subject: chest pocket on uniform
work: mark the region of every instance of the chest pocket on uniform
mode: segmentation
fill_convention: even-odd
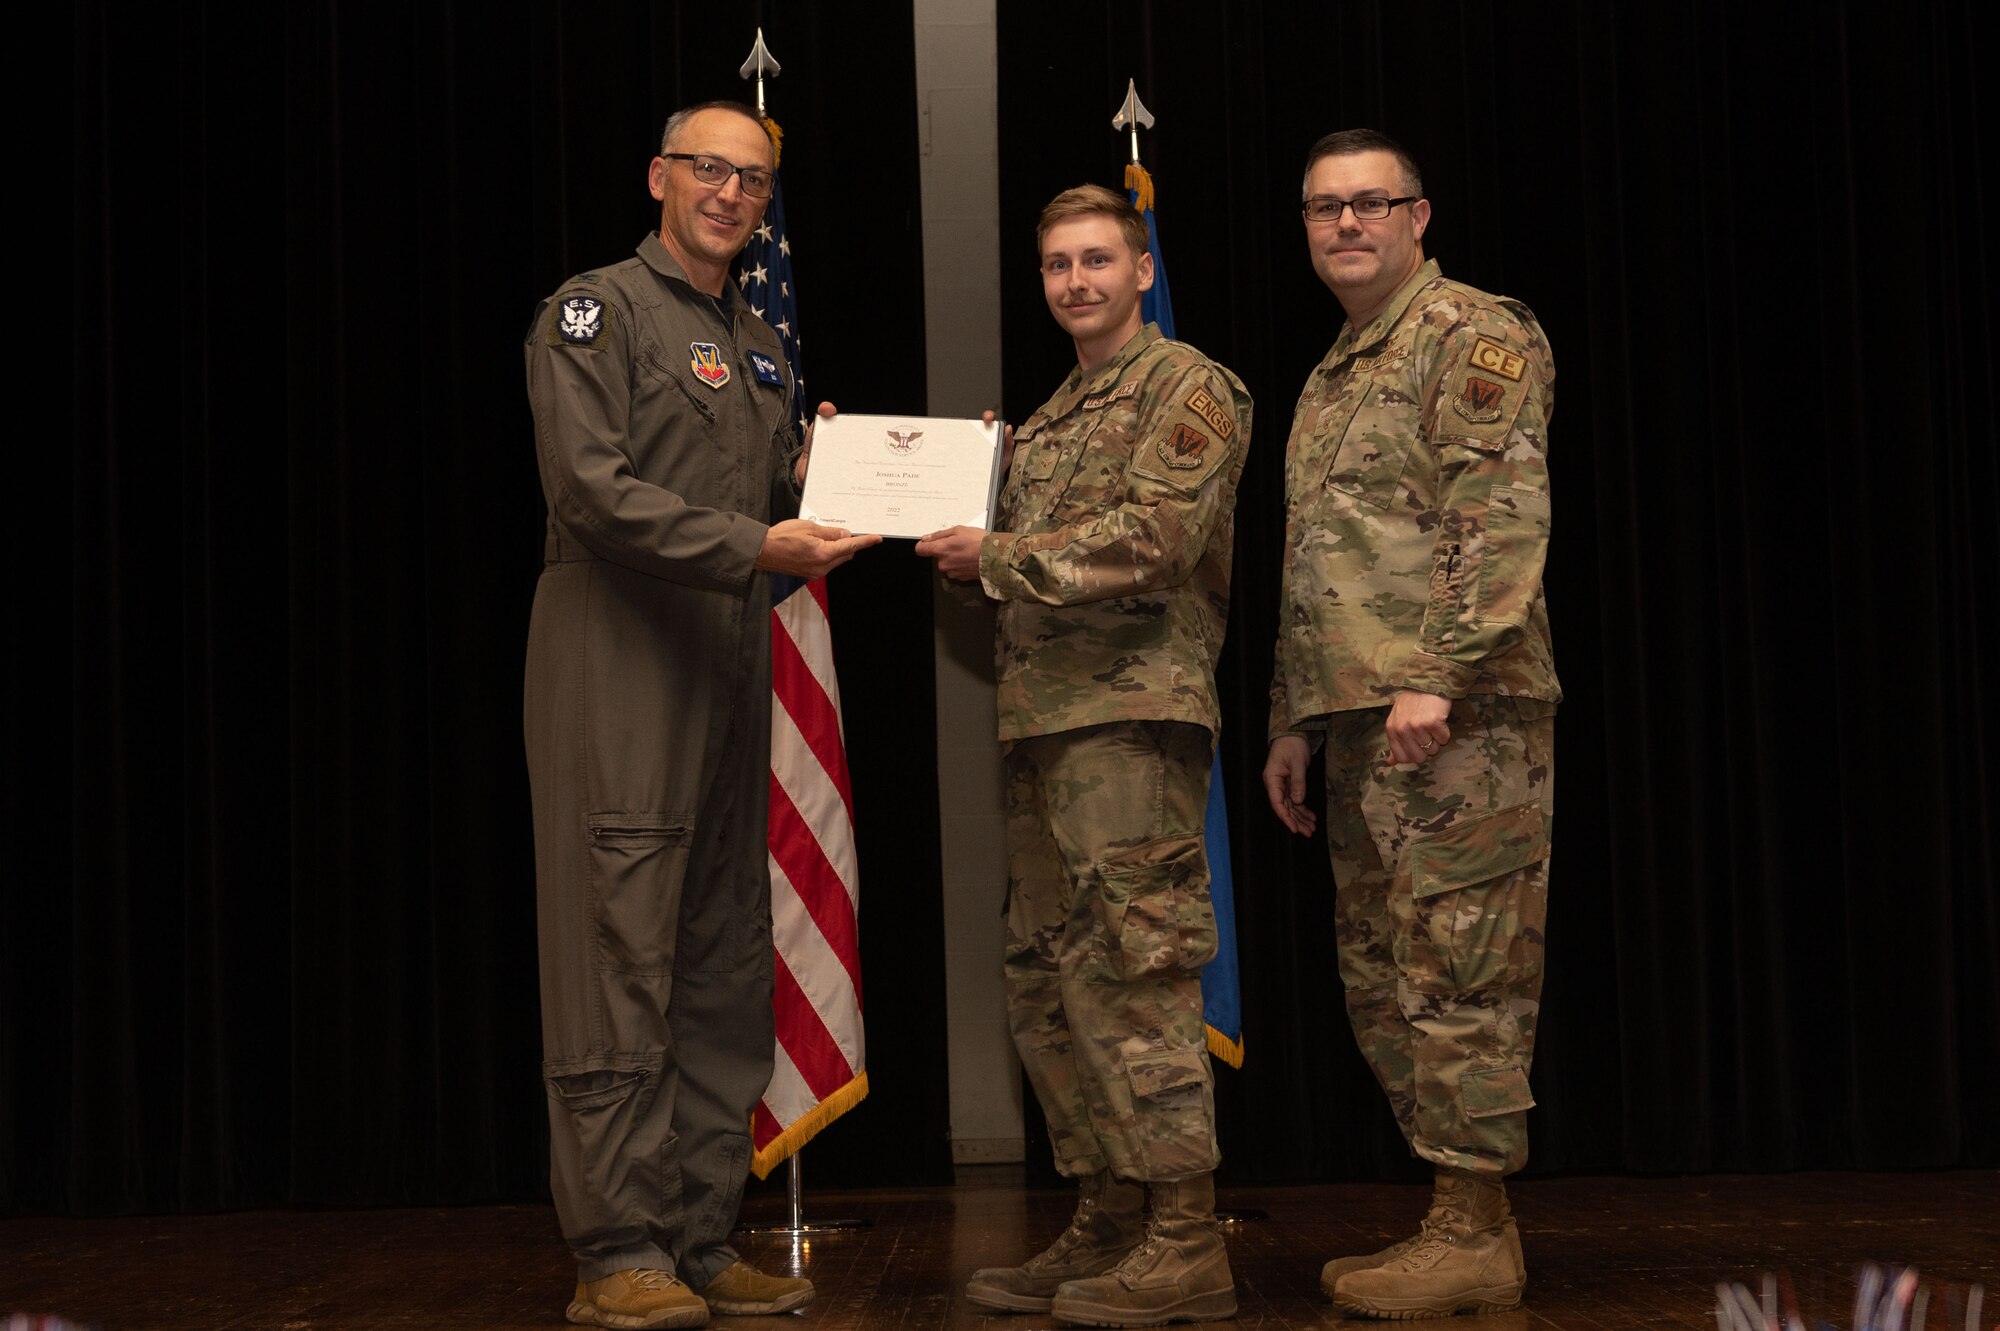
[[[1421,404],[1403,392],[1393,381],[1379,380],[1368,385],[1348,421],[1326,479],[1326,487],[1340,490],[1374,507],[1388,507],[1402,476],[1410,450],[1420,428]]]
[[[712,429],[716,421],[715,391],[705,388],[697,389],[686,376],[672,368],[656,344],[647,341],[640,349],[636,358],[639,366],[648,376],[665,384],[691,404],[704,423]]]

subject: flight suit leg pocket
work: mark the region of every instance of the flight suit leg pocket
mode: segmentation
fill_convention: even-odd
[[[1435,835],[1406,843],[1399,860],[1400,887],[1409,893],[1414,918],[1402,945],[1399,967],[1407,984],[1425,991],[1465,993],[1511,982],[1520,963],[1523,922],[1542,918],[1530,895],[1547,891],[1543,865],[1550,851],[1546,814],[1538,803],[1526,803],[1469,818]]]
[[[679,904],[692,844],[693,818],[684,814],[649,812],[601,812],[588,815],[593,944],[601,969],[635,976],[666,976],[672,971]]]
[[[1215,956],[1218,944],[1215,921],[1209,893],[1206,854],[1199,838],[1176,836],[1142,844],[1098,864],[1104,911],[1103,941],[1108,978],[1130,981],[1158,974],[1195,971]]]
[[[551,1146],[560,1193],[559,1204],[572,1214],[582,1232],[614,1232],[629,1224],[631,1215],[652,1215],[664,1190],[662,1171],[669,1154],[651,1149],[648,1139],[658,1127],[653,1109],[665,1073],[663,1052],[618,1052],[544,1063],[544,1071],[551,1111]]]

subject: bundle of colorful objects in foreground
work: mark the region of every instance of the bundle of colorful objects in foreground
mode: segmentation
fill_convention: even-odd
[[[1924,1331],[1933,1326],[1939,1331],[1989,1331],[1985,1316],[1985,1292],[1982,1284],[1932,1286],[1923,1282],[1916,1267],[1865,1264],[1858,1270],[1850,1331]],[[1766,1273],[1762,1278],[1761,1298],[1741,1282],[1716,1284],[1718,1331],[1834,1331],[1831,1322],[1807,1322],[1788,1277]]]

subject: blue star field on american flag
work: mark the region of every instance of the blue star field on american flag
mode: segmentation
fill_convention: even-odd
[[[794,383],[793,409],[802,433],[807,422],[790,248],[786,231],[781,178],[774,188],[762,222],[738,259],[736,274],[743,299],[780,335]]]

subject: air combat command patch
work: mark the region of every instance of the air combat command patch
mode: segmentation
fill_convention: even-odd
[[[731,374],[730,367],[722,358],[719,345],[711,342],[690,342],[691,367],[694,374],[711,389],[720,389],[730,381]]]
[[[1466,421],[1477,424],[1491,423],[1499,420],[1505,391],[1501,385],[1476,376],[1467,375],[1459,392],[1452,400],[1453,409]]]

